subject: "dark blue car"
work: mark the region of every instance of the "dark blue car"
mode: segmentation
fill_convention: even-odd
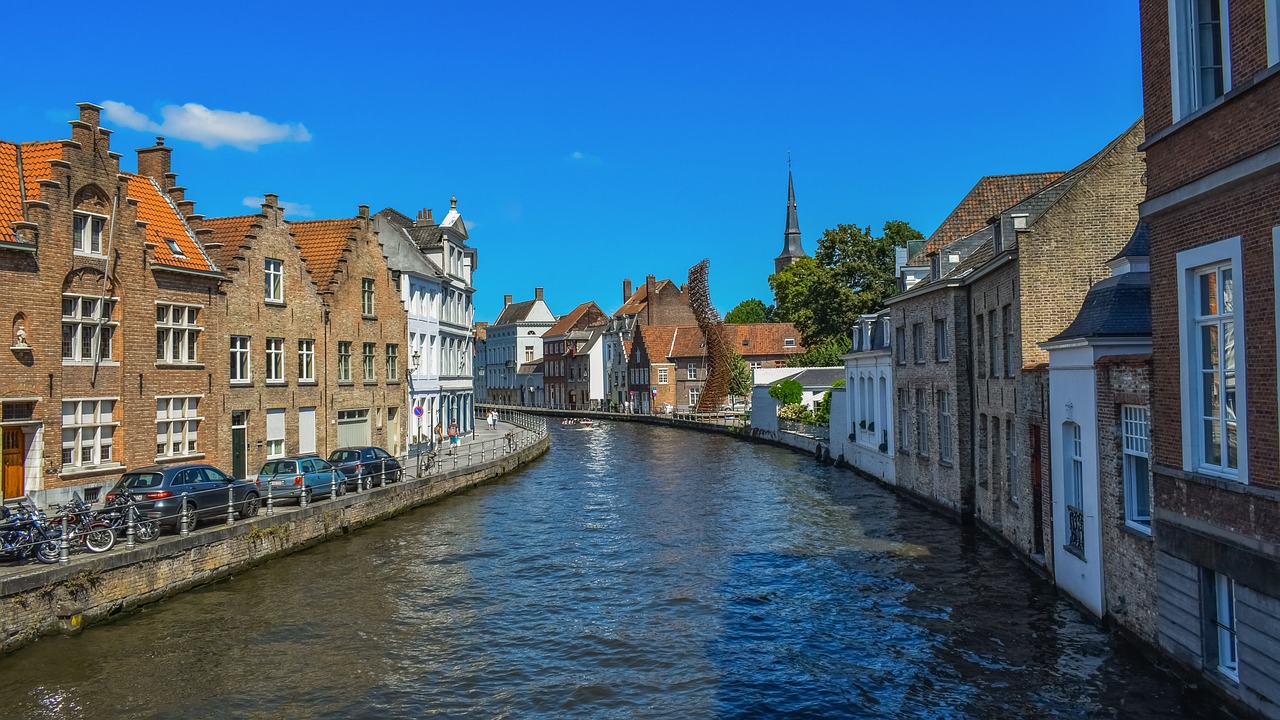
[[[402,474],[402,468],[396,458],[381,448],[368,446],[342,448],[335,450],[329,455],[328,462],[341,471],[346,478],[349,489],[356,489],[362,478],[364,487],[372,487],[399,481]]]
[[[252,517],[258,514],[260,506],[260,494],[256,484],[233,478],[215,467],[205,464],[183,464],[177,465],[144,467],[126,472],[105,499],[109,501],[123,489],[130,491],[137,501],[136,507],[141,518],[157,520],[162,526],[178,527],[185,507],[188,514],[188,529],[194,529],[203,519],[226,518],[229,501],[235,515],[240,518]]]

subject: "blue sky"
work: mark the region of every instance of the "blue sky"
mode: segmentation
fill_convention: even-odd
[[[250,212],[245,200],[275,191],[299,219],[353,216],[359,204],[444,214],[454,194],[480,254],[476,319],[493,320],[506,292],[525,299],[540,284],[557,314],[593,298],[609,312],[621,303],[621,280],[653,274],[683,282],[690,265],[710,257],[712,298],[723,312],[747,296],[771,300],[766,278],[782,246],[788,149],[792,155],[804,247],[811,253],[822,230],[846,222],[879,229],[887,219],[904,219],[928,235],[981,175],[1070,169],[1128,127],[1142,113],[1137,3],[1113,0],[921,2],[752,3],[310,3],[297,9],[285,3],[143,4],[65,3],[58,14],[93,19],[83,38],[96,49],[53,47],[47,34],[20,32],[9,87],[18,89],[0,109],[0,138],[19,141],[65,138],[76,101],[111,102],[107,125],[127,170],[136,167],[132,151],[164,133],[186,194],[207,217]],[[25,2],[6,11],[10,27],[49,27],[43,6]]]

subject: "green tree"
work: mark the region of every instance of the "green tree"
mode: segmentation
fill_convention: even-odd
[[[736,397],[744,397],[751,394],[753,379],[751,369],[743,357],[735,351],[732,360],[732,373],[730,385],[730,395]]]
[[[755,298],[750,298],[741,302],[726,314],[724,321],[729,324],[744,324],[773,322],[774,308],[770,306],[766,306],[764,302]]]
[[[816,347],[836,338],[847,338],[858,315],[875,311],[883,307],[883,300],[895,291],[895,248],[924,236],[905,222],[896,220],[885,223],[881,236],[873,237],[869,228],[862,229],[854,225],[842,224],[833,229],[825,230],[813,258],[804,258],[768,278],[774,292],[778,319],[795,324],[807,346]]]
[[[844,365],[839,356],[848,353],[851,347],[852,339],[850,334],[833,337],[815,346],[807,347],[804,352],[788,357],[787,362],[788,367],[834,367]]]
[[[803,397],[803,388],[799,382],[793,379],[788,378],[772,386],[769,391],[769,395],[783,405],[790,405],[800,403]]]
[[[845,386],[845,379],[841,379],[834,382],[831,389],[825,391],[813,414],[813,418],[816,424],[823,425],[829,424],[831,405],[832,389]]]

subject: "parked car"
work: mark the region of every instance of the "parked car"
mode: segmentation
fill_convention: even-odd
[[[123,488],[132,492],[137,501],[136,507],[141,519],[157,519],[162,526],[179,528],[184,501],[190,513],[188,528],[193,529],[204,519],[226,517],[229,487],[234,511],[239,518],[246,518],[256,516],[260,507],[260,492],[254,483],[233,478],[215,467],[205,464],[182,464],[178,465],[144,467],[126,472],[106,498],[110,502]]]
[[[348,487],[353,489],[357,487],[360,479],[364,478],[365,487],[379,484],[380,476],[385,483],[398,482],[401,478],[403,470],[397,459],[381,448],[375,447],[350,447],[336,449],[328,456],[328,462],[341,471],[346,478]]]
[[[280,499],[301,499],[305,493],[308,503],[314,497],[342,496],[346,491],[346,478],[343,473],[319,456],[312,454],[269,460],[265,463],[258,474],[257,483],[261,492],[265,495],[269,487],[273,501]]]

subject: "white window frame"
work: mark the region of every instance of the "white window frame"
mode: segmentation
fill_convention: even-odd
[[[900,432],[898,438],[898,450],[907,451],[910,445],[909,438],[910,428],[908,422],[908,415],[909,411],[908,404],[909,390],[905,387],[897,387],[898,399],[898,417],[897,422]]]
[[[367,343],[362,343],[362,373],[363,381],[367,383],[376,382],[376,343]]]
[[[1216,668],[1221,674],[1235,682],[1239,681],[1238,633],[1236,609],[1235,580],[1224,574],[1211,572],[1213,604],[1211,619],[1217,650],[1217,661]]]
[[[298,382],[315,382],[315,352],[314,347],[315,343],[314,339],[300,339],[298,342]]]
[[[351,382],[353,377],[352,373],[351,358],[352,343],[348,341],[339,341],[337,344],[337,380],[340,382]]]
[[[1280,0],[1267,0],[1265,9],[1268,53],[1268,67],[1280,63]]]
[[[935,337],[935,360],[938,362],[946,362],[950,360],[950,352],[945,319],[935,319],[934,323]]]
[[[110,218],[104,215],[80,211],[74,211],[73,216],[73,250],[75,254],[101,257],[105,255],[105,249],[102,236],[107,227]],[[82,218],[89,229],[89,237],[85,238],[82,228],[77,227]],[[95,233],[97,249],[92,249],[95,242]],[[82,248],[82,243],[88,246]]]
[[[200,454],[198,438],[200,424],[203,418],[199,413],[199,406],[204,395],[190,396],[160,396],[156,397],[157,460],[187,457]]]
[[[687,366],[687,380],[697,380],[697,367],[695,363],[689,363]]]
[[[115,429],[121,424],[114,419],[114,411],[119,402],[119,398],[78,398],[62,400],[62,467],[64,472],[69,468],[73,470],[115,466],[120,464],[113,459],[113,438]]]
[[[266,455],[268,459],[281,457],[285,456],[285,443],[287,432],[287,418],[286,409],[280,408],[267,409],[265,414],[266,422],[266,433],[265,443]],[[279,424],[280,437],[272,437],[272,424]],[[278,422],[273,422],[272,418],[278,418]]]
[[[1173,119],[1175,123],[1214,102],[1217,98],[1206,100],[1201,97],[1200,80],[1200,66],[1198,50],[1198,0],[1168,0],[1168,15],[1169,19],[1172,107]],[[1231,91],[1231,56],[1228,0],[1216,0],[1219,5],[1220,22],[1219,33],[1222,52],[1223,95]]]
[[[199,339],[203,329],[198,321],[204,306],[194,305],[156,302],[156,327],[157,341],[156,364],[199,364]],[[183,320],[177,323],[174,319],[180,311]],[[194,313],[195,321],[191,320]]]
[[[265,339],[265,358],[266,362],[265,369],[265,382],[272,384],[280,384],[286,382],[284,367],[284,338],[270,338]]]
[[[938,415],[939,450],[939,459],[948,462],[954,461],[954,445],[952,439],[952,410],[949,390],[938,390],[937,393]]]
[[[918,455],[927,456],[931,454],[931,446],[928,404],[931,399],[927,390],[917,388],[916,392],[917,418],[917,439]]]
[[[1084,464],[1082,427],[1077,423],[1069,420],[1065,425],[1063,452],[1065,465],[1064,472],[1064,504],[1068,507],[1073,507],[1082,511],[1084,507]]]
[[[663,385],[668,384],[668,368],[664,367],[658,368],[658,383],[656,384]]]
[[[390,382],[395,382],[399,380],[398,363],[398,344],[386,344],[385,351],[386,380]]]
[[[113,338],[120,323],[110,320],[118,303],[118,298],[65,293],[61,296],[63,301],[62,322],[62,360],[63,364],[90,363],[95,361],[112,362]],[[75,301],[71,314],[67,314],[65,306],[68,300]],[[89,315],[85,313],[85,302],[91,303],[93,308]],[[68,334],[70,330],[70,355],[67,354]],[[108,320],[100,322],[105,310]],[[87,357],[85,344],[89,344]]]
[[[362,278],[361,291],[362,315],[368,317],[373,317],[376,311],[375,298],[375,280],[372,278]]]
[[[283,303],[283,260],[268,257],[264,259],[264,300],[272,303]]]
[[[696,409],[701,392],[701,390],[697,388],[692,388],[688,390],[689,400],[689,407],[691,411]]]
[[[1122,405],[1120,409],[1123,489],[1125,509],[1125,522],[1129,527],[1147,534],[1151,534],[1150,423],[1150,411],[1148,407],[1139,405]],[[1140,497],[1145,501],[1146,509],[1145,515],[1140,511],[1138,503]]]
[[[1247,364],[1243,349],[1248,347],[1242,293],[1244,283],[1240,235],[1180,252],[1177,256],[1180,342],[1180,378],[1182,431],[1183,469],[1244,483],[1248,483],[1247,380]],[[1199,358],[1199,325],[1190,305],[1198,299],[1198,274],[1210,266],[1229,266],[1232,274],[1233,297],[1231,319],[1233,324],[1235,355],[1237,447],[1237,468],[1233,469],[1205,463],[1201,446],[1201,402]]]
[[[783,348],[791,348],[796,347],[796,342],[795,338],[784,338],[783,343]]]
[[[229,374],[231,384],[247,384],[252,382],[251,341],[250,336],[232,335],[230,339],[230,370]]]
[[[917,364],[923,364],[925,361],[924,332],[924,327],[923,322],[916,322],[912,326],[913,361]]]

